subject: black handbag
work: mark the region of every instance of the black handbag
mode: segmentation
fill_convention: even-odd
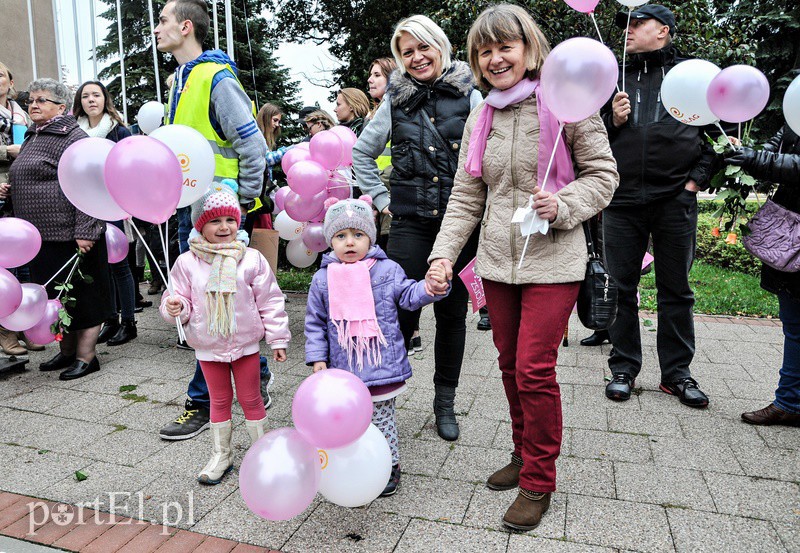
[[[589,257],[585,277],[580,287],[577,303],[578,316],[582,324],[590,330],[604,330],[609,328],[613,323],[616,317],[617,307],[618,289],[616,284],[604,266],[601,256],[596,252],[593,239],[587,223],[584,221],[583,225]]]

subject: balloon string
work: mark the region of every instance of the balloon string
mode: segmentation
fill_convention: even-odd
[[[592,12],[588,12],[591,18],[597,33],[599,41],[601,42],[601,44],[605,45],[605,43],[603,39],[595,16],[593,10]],[[616,84],[616,89],[619,94],[620,90],[619,84]]]
[[[722,134],[726,139],[728,144],[731,146],[734,151],[738,151],[739,147],[732,143],[729,137],[725,132],[719,121],[717,121],[713,124],[715,124]]]
[[[71,269],[65,282],[65,284],[71,282],[72,277],[75,271],[76,270],[80,260],[76,259]],[[66,290],[66,286],[59,291],[59,292],[56,298],[54,299],[58,300]],[[77,258],[77,253],[76,256]]]
[[[167,242],[168,232],[168,218],[165,223],[164,233],[162,237],[160,225],[157,225],[160,240],[161,240],[163,252],[164,252],[167,270],[166,277],[167,275],[166,284],[167,288],[171,296],[174,295],[174,290],[171,281],[171,273],[169,270],[169,251]],[[176,320],[180,341],[186,341],[185,334],[183,327],[180,323],[180,319],[176,316]]]
[[[632,8],[629,7],[624,39],[623,52],[622,75],[622,92],[625,92],[625,73],[626,59],[627,45],[628,31],[630,23]]]
[[[79,255],[76,253],[44,284],[45,289],[46,288],[68,265],[74,261],[76,261],[76,265],[77,263],[76,259]]]
[[[135,223],[133,217],[130,220],[132,227],[141,241],[147,252],[154,261],[156,270],[161,277],[162,281],[166,283],[170,296],[174,295],[174,292],[169,281],[165,276],[161,269],[155,256],[140,232],[137,225]],[[183,331],[182,325],[178,316],[175,317],[178,334],[182,341],[185,341],[185,335]],[[159,238],[160,236],[160,230],[159,232]]]

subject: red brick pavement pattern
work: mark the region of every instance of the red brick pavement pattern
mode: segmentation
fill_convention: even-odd
[[[204,553],[280,553],[276,551],[260,547],[123,517],[115,517],[106,513],[86,508],[69,507],[67,511],[73,518],[62,519],[58,525],[51,516],[61,504],[7,492],[0,491],[0,534],[15,538],[84,553]]]

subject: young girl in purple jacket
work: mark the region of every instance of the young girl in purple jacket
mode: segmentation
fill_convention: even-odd
[[[164,294],[161,305],[161,315],[170,323],[178,316],[186,331],[186,340],[194,349],[209,388],[211,429],[213,456],[197,477],[200,483],[216,485],[233,466],[231,406],[233,399],[231,372],[235,381],[237,397],[245,415],[245,427],[252,443],[265,433],[266,415],[260,391],[260,341],[265,338],[272,349],[274,361],[286,361],[286,348],[291,337],[282,293],[266,259],[257,251],[236,240],[241,218],[237,194],[225,184],[212,183],[212,188],[192,209],[192,223],[200,235],[189,240],[190,250],[179,256],[170,273],[175,295]]]
[[[395,494],[400,478],[399,455],[399,441],[395,418],[395,399],[406,387],[405,382],[412,373],[398,319],[398,308],[413,311],[442,298],[446,294],[435,296],[425,288],[425,282],[408,279],[400,265],[388,259],[382,248],[375,246],[376,232],[370,196],[362,196],[359,200],[325,201],[328,208],[324,222],[324,236],[334,251],[323,256],[321,268],[313,278],[309,293],[305,323],[305,364],[312,366],[315,372],[332,367],[348,370],[360,377],[369,388],[373,399],[373,422],[384,434],[391,449],[393,465],[389,482],[381,496]],[[444,275],[440,270],[436,278],[444,280]]]

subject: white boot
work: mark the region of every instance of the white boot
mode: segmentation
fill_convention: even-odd
[[[267,417],[255,421],[251,420],[246,420],[245,423],[246,429],[251,441],[251,445],[257,441],[260,437],[264,435],[267,423]]]
[[[233,453],[231,449],[232,421],[228,420],[223,422],[210,424],[213,450],[213,454],[210,460],[197,477],[200,483],[212,485],[219,483],[226,473],[232,469],[233,465]]]

